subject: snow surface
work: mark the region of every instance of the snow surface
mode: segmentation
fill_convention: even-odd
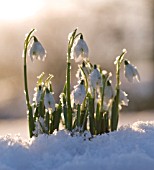
[[[95,137],[90,140],[88,138],[81,136],[70,136],[68,132],[62,130],[53,134],[49,136],[41,135],[28,141],[23,139],[19,136],[15,136],[15,137],[7,135],[7,136],[0,137],[0,170],[154,170],[154,121],[146,122],[139,121],[131,125],[121,126],[118,131],[103,135]]]

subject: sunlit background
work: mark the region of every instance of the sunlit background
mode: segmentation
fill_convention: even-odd
[[[129,84],[122,74],[122,87],[129,95],[130,102],[128,107],[123,109],[123,113],[128,112],[130,119],[134,114],[147,116],[147,114],[153,112],[154,108],[154,30],[153,26],[154,12],[154,0],[131,0],[127,1],[119,0],[57,0],[0,0],[0,119],[26,118],[26,108],[25,99],[23,91],[23,61],[22,57],[23,45],[25,34],[33,28],[37,29],[36,35],[48,52],[45,62],[35,61],[33,64],[28,57],[28,72],[30,95],[32,99],[37,76],[43,71],[47,74],[51,73],[54,75],[53,82],[53,86],[56,100],[58,100],[60,92],[63,86],[65,79],[67,37],[68,33],[77,27],[79,31],[83,33],[90,50],[90,58],[93,63],[100,64],[102,68],[112,72],[114,78],[115,72],[114,74],[115,67],[113,63],[116,57],[120,54],[122,49],[126,48],[128,52],[126,56],[133,64],[137,66],[141,77],[141,83]],[[76,82],[75,73],[77,68],[76,64],[72,60],[72,87]],[[115,81],[113,77],[113,83]]]

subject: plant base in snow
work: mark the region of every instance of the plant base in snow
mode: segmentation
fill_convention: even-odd
[[[117,57],[115,62],[116,70],[116,83],[114,88],[111,79],[112,74],[101,68],[101,66],[91,63],[89,57],[89,50],[87,45],[83,37],[82,33],[77,33],[77,29],[70,33],[68,37],[67,61],[66,76],[66,80],[64,84],[64,87],[60,95],[60,100],[58,104],[55,104],[54,95],[52,85],[52,79],[53,75],[49,75],[46,79],[44,71],[40,76],[37,77],[38,79],[35,89],[34,99],[32,103],[30,102],[28,90],[27,69],[27,56],[28,54],[33,62],[34,59],[45,60],[46,56],[46,52],[42,45],[38,40],[33,34],[35,30],[33,28],[26,36],[24,44],[24,51],[23,55],[24,59],[24,80],[26,100],[28,117],[29,125],[29,129],[30,137],[34,136],[38,136],[40,134],[52,134],[55,129],[58,130],[61,123],[64,128],[70,131],[73,136],[80,135],[84,135],[90,139],[91,136],[109,132],[112,131],[117,130],[119,117],[119,112],[122,108],[122,105],[128,106],[127,94],[121,89],[120,73],[122,64],[124,64],[124,70],[125,76],[131,83],[135,78],[140,82],[140,77],[136,67],[132,65],[129,61],[124,58],[127,51],[124,49],[121,54],[121,55]],[[78,84],[74,86],[74,90],[71,93],[71,59],[74,59],[78,64],[78,70],[76,76],[78,80]],[[31,42],[33,44],[30,46]]]

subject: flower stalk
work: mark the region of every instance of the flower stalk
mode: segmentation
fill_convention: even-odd
[[[122,53],[118,58],[117,56],[117,60],[115,64],[116,64],[116,94],[113,101],[112,105],[112,109],[111,122],[111,131],[117,130],[119,118],[119,106],[120,90],[120,83],[121,85],[120,79],[120,75],[121,65],[124,59],[124,55],[128,52],[124,49]]]
[[[67,99],[66,97],[67,103],[67,129],[71,131],[72,129],[72,116],[71,101],[70,96],[71,92],[70,88],[71,80],[71,61],[70,63],[71,57],[72,47],[73,47],[75,39],[79,36],[83,34],[80,33],[76,34],[77,30],[78,29],[75,29],[69,38],[68,44],[67,57],[67,65],[66,80],[66,95]]]
[[[34,123],[32,109],[29,98],[28,86],[27,71],[27,51],[29,43],[30,42],[32,33],[36,30],[34,29],[33,28],[27,36],[24,43],[24,55],[23,53],[24,57],[23,55],[24,59],[24,88],[25,88],[24,92],[26,97],[27,113],[29,125],[29,129],[30,139],[33,135],[34,127]]]
[[[77,107],[77,126],[79,129],[81,125],[80,122],[80,104],[78,104]]]
[[[77,29],[75,29],[71,36],[69,41],[68,44],[67,60],[67,65],[66,80],[66,93],[67,99],[66,97],[67,103],[67,125],[66,125],[68,129],[68,130],[72,130],[72,118],[71,107],[70,92],[71,94],[70,90],[71,76],[71,61],[70,63],[71,57],[71,51],[74,41]]]

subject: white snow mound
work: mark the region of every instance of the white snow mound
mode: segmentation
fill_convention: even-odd
[[[18,136],[14,137],[8,135],[4,137],[0,137],[0,170],[154,170],[154,121],[148,122],[140,122],[142,121],[129,125],[120,127],[119,130],[108,134],[104,134],[96,137],[90,140],[86,139],[82,136],[71,137],[68,132],[64,131],[59,131],[50,136],[42,135],[36,138],[33,138],[29,141],[22,139]]]

